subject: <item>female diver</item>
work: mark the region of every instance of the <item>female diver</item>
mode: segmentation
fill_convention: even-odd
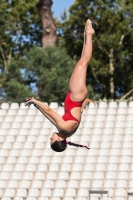
[[[85,105],[88,101],[87,102],[86,98],[88,91],[86,85],[86,76],[88,65],[92,55],[92,36],[95,32],[93,28],[92,27],[91,21],[92,20],[88,19],[85,26],[84,35],[84,42],[81,57],[74,69],[70,79],[69,85],[69,89],[65,99],[64,104],[65,113],[62,117],[58,115],[58,114],[45,104],[42,102],[34,98],[27,97],[25,105],[29,105],[34,104],[34,106],[40,110],[46,118],[47,118],[55,125],[58,130],[58,133],[54,132],[52,135],[50,144],[51,144],[51,148],[55,151],[60,152],[65,150],[67,145],[67,144],[80,147],[85,147],[89,149],[88,147],[69,142],[66,141],[66,138],[71,136],[75,133],[79,126],[81,119],[81,114]]]

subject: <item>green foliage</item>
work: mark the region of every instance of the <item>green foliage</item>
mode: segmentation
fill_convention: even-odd
[[[54,101],[61,102],[64,100],[68,87],[70,76],[74,67],[76,63],[76,59],[71,59],[67,54],[65,49],[56,47],[50,47],[50,46],[44,49],[37,47],[30,49],[30,51],[25,54],[26,56],[24,59],[23,67],[26,71],[24,76],[26,81],[33,84],[37,87],[38,91],[37,95],[39,96],[41,100],[46,102],[50,102]]]
[[[9,1],[1,0],[0,15],[1,15],[0,22],[0,96],[4,98],[5,101],[12,101],[23,102],[26,96],[30,96],[37,95],[42,99],[49,102],[54,101],[62,102],[66,94],[68,87],[68,82],[73,68],[75,64],[75,60],[70,58],[66,53],[65,49],[53,49],[49,47],[44,51],[40,48],[42,35],[41,20],[36,4],[38,3],[38,0],[32,1],[31,0],[27,1],[25,0],[21,1],[13,0]],[[34,46],[38,46],[39,47],[31,48]]]
[[[35,45],[41,45],[41,22],[38,10],[36,7],[38,0],[33,1],[31,0],[28,1],[24,0],[19,1],[15,0],[8,1],[4,0],[1,0],[0,5],[0,62],[0,96],[3,97],[7,101],[14,101],[23,102],[28,93],[30,95],[31,93],[27,85],[22,79],[21,67],[20,62],[22,58],[24,48],[28,50],[28,49]]]
[[[4,99],[4,100],[12,102],[17,102],[19,103],[24,102],[26,97],[28,96],[32,96],[33,94],[29,88],[27,84],[23,78],[22,75],[21,67],[22,64],[20,60],[16,60],[12,58],[10,62],[10,64],[8,64],[8,72],[4,73],[3,76],[4,80],[3,83],[3,87],[1,89],[2,92],[1,95]]]
[[[64,101],[65,96],[68,89],[69,80],[73,69],[76,63],[76,59],[71,59],[67,54],[65,49],[61,49],[56,47],[49,47],[43,49],[39,47],[34,47],[24,53],[26,55],[21,59],[11,59],[8,65],[8,73],[3,73],[4,81],[3,86],[1,89],[1,93],[3,97],[4,97],[6,101],[14,102],[15,101],[19,102],[23,102],[27,96],[39,96],[42,101],[49,102],[56,101],[60,103]]]
[[[93,86],[92,87],[89,83],[87,87],[88,89],[88,98],[94,100],[99,100],[100,98],[100,94],[95,92]]]
[[[66,94],[68,88],[68,84],[71,73],[76,63],[75,57],[79,58],[82,50],[85,23],[88,18],[93,20],[96,33],[93,37],[93,56],[88,69],[87,82],[87,86],[89,89],[89,97],[97,99],[105,97],[109,99],[112,98],[110,90],[111,88],[111,78],[113,78],[114,88],[115,89],[114,98],[119,98],[124,94],[133,88],[133,69],[132,65],[133,61],[133,53],[132,49],[133,43],[133,5],[132,0],[114,0],[113,2],[108,0],[93,0],[89,1],[85,0],[76,0],[69,10],[70,15],[64,14],[62,17],[63,22],[57,22],[58,28],[58,47],[52,48],[49,47],[44,50],[40,49],[42,36],[41,21],[38,10],[36,7],[38,0],[33,1],[29,0],[29,1],[24,0],[20,1],[14,0],[9,1],[1,0],[0,13],[1,18],[0,19],[0,96],[4,97],[6,101],[14,101],[23,102],[26,96],[37,95],[44,101],[55,101],[62,102]],[[114,71],[111,72],[110,55],[111,50],[113,53],[113,63]],[[38,46],[39,47],[31,48],[34,46]]]
[[[93,87],[95,92],[100,94],[102,98],[103,97],[111,98],[110,87],[110,81],[112,76],[113,78],[115,90],[114,98],[119,98],[125,93],[129,91],[133,87],[133,83],[132,79],[133,75],[132,69],[133,57],[132,44],[133,46],[133,5],[132,0],[123,0],[125,1],[117,0],[112,1],[106,0],[101,0],[89,1],[85,0],[81,1],[80,0],[76,0],[74,4],[69,9],[70,14],[69,18],[63,18],[63,23],[58,24],[59,32],[59,45],[65,45],[68,52],[71,56],[76,55],[80,58],[82,48],[83,40],[83,35],[85,23],[88,18],[89,18],[94,22],[94,26],[96,33],[93,39],[93,44],[94,48],[93,55],[88,72],[87,80],[87,84],[89,84]],[[111,73],[110,68],[110,53],[111,49],[113,52],[113,63],[114,71],[115,72]]]
[[[22,55],[22,50],[24,49],[28,49],[34,45],[41,45],[41,25],[40,18],[36,4],[38,0],[33,1],[31,0],[28,1],[24,0],[23,1],[11,0],[12,1],[1,0],[0,13],[0,65],[0,72],[7,71],[7,64],[10,60],[12,56],[13,57],[17,58]]]

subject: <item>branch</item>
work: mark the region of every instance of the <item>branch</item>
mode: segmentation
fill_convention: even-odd
[[[7,62],[6,64],[6,59],[1,46],[0,45],[0,50],[2,58],[3,58],[4,66],[4,70],[6,70],[6,66]]]
[[[0,47],[0,51],[3,59],[5,62],[5,59],[6,61],[5,56],[3,52],[2,47]]]
[[[124,96],[119,99],[119,101],[122,101],[123,100],[129,95],[133,92],[133,89],[131,89],[131,90],[127,92]]]
[[[101,49],[103,51],[109,56],[109,54],[107,50],[102,47],[103,46],[98,45],[99,49]]]
[[[95,72],[93,67],[91,67],[93,75],[96,80],[96,82],[102,86],[102,88],[105,87],[103,88],[107,87],[101,83],[97,77],[97,76]]]
[[[8,61],[6,62],[10,63],[11,58],[12,54],[12,49],[11,47],[9,53],[8,57]]]
[[[119,45],[122,45],[124,37],[126,36],[124,35],[122,35],[120,39]]]

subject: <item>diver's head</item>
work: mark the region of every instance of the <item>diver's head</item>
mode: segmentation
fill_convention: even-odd
[[[66,136],[64,134],[60,133],[57,133],[55,132],[51,135],[53,136],[49,139],[51,140],[50,144],[52,149],[57,152],[61,152],[65,150],[67,145],[66,144]]]

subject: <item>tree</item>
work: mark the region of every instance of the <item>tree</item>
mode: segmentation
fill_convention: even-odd
[[[16,60],[17,59],[12,58],[7,66],[8,70],[8,72],[3,74],[3,78],[4,77],[6,81],[3,82],[3,91],[1,88],[1,95],[4,99],[5,101],[10,102],[17,102],[19,103],[24,102],[26,97],[29,96],[33,96],[33,92],[32,94],[31,90],[28,85],[23,76],[22,65],[22,61],[20,59]]]
[[[23,50],[26,49],[28,50],[31,47],[35,45],[41,46],[41,27],[40,16],[39,16],[37,8],[36,9],[37,0],[34,1],[30,0],[28,2],[25,0],[22,1],[12,0],[11,1],[1,0],[0,13],[0,67],[0,92],[2,97],[5,94],[10,94],[6,92],[7,90],[6,86],[10,84],[13,79],[9,80],[9,76],[8,76],[10,72],[9,65],[11,61],[12,58],[14,58],[18,61],[23,55]],[[21,69],[19,65],[15,67],[17,67],[20,72]],[[19,78],[14,76],[14,80],[18,79]],[[7,83],[8,80],[10,83]],[[14,82],[15,86],[16,82]],[[17,84],[19,84],[18,81]],[[14,75],[15,76],[15,72]]]
[[[56,36],[56,25],[54,20],[52,16],[51,8],[52,4],[52,0],[40,0],[38,4],[37,5],[38,8],[40,13],[42,24],[43,31],[42,34],[42,45],[44,49],[47,46],[52,45],[50,46],[55,46],[57,37]]]
[[[39,95],[43,100],[47,99],[48,102],[56,100],[59,102],[63,101],[67,90],[68,82],[72,69],[75,64],[75,59],[73,60],[67,55],[65,49],[48,48],[48,50],[43,50],[41,47],[41,40],[40,40],[42,33],[41,22],[37,7],[36,7],[38,0],[32,1],[15,1],[17,0],[8,1],[2,0],[0,10],[1,15],[0,22],[1,29],[0,30],[0,96],[4,98],[4,101],[16,102],[23,102],[27,96]],[[49,17],[53,17],[50,11],[51,4],[46,4],[53,1],[45,1],[42,8]],[[51,31],[49,35],[51,38],[51,34],[55,32],[55,26],[50,24]],[[49,20],[45,22],[48,27],[44,27],[49,29]],[[35,48],[31,48],[34,46],[39,46]],[[47,8],[46,10],[45,5]]]
[[[84,1],[76,0],[69,10],[70,14],[69,18],[63,17],[64,21],[58,25],[59,30],[58,31],[60,39],[59,45],[64,44],[68,52],[71,56],[76,55],[80,56],[82,47],[83,39],[83,32],[85,21],[89,18],[93,20],[96,32],[96,34],[93,38],[93,42],[94,50],[93,55],[88,72],[88,76],[87,83],[92,85],[94,87],[94,91],[100,93],[101,97],[112,98],[118,98],[128,91],[133,88],[133,84],[132,77],[133,73],[132,71],[133,55],[132,51],[133,39],[133,5],[131,0],[118,1],[116,0],[112,1],[106,0],[97,1],[99,0],[92,1],[82,0]]]
[[[26,56],[25,56],[23,64],[23,70],[25,70],[25,72],[23,76],[25,80],[29,86],[34,84],[35,89],[37,89],[37,93],[36,94],[41,100],[45,102],[49,102],[56,101],[60,103],[63,102],[67,91],[68,91],[68,85],[71,73],[76,63],[76,59],[71,59],[67,54],[66,50],[62,48],[47,46],[45,49],[39,48],[41,47],[36,47],[32,48],[29,52],[25,53]]]
[[[26,1],[19,1],[15,0],[9,1],[1,0],[0,15],[1,13],[0,24],[1,27],[0,32],[0,46],[6,58],[8,58],[9,53],[11,50],[13,55],[20,52],[22,50],[26,48],[29,48],[34,45],[41,45],[40,40],[41,32],[41,24],[40,19],[37,8],[36,7],[37,0],[33,1],[29,0],[28,2]]]

